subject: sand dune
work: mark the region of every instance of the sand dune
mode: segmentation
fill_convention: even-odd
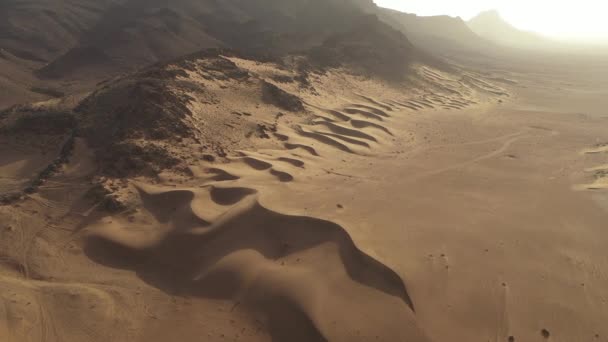
[[[25,295],[33,287],[60,282],[85,299],[90,291],[107,299],[92,309],[110,307],[99,320],[99,328],[89,328],[89,340],[102,340],[115,335],[96,332],[111,324],[112,312],[128,306],[123,288],[147,286],[145,297],[191,298],[200,312],[207,312],[214,300],[232,304],[227,316],[237,309],[242,332],[222,323],[216,326],[227,334],[249,340],[395,340],[426,341],[430,338],[416,319],[415,302],[407,289],[407,274],[399,274],[357,246],[346,226],[302,213],[285,214],[262,200],[321,175],[349,176],[336,170],[336,163],[345,163],[347,158],[372,158],[391,149],[403,131],[393,126],[409,114],[437,110],[433,96],[467,105],[467,98],[483,91],[455,81],[446,93],[443,83],[425,76],[431,69],[415,68],[417,80],[432,87],[434,96],[424,87],[415,88],[414,94],[402,94],[402,88],[383,81],[335,71],[307,74],[290,71],[272,62],[257,61],[218,51],[191,56],[184,61],[160,65],[120,79],[109,81],[69,109],[66,101],[41,102],[6,112],[2,127],[14,140],[23,125],[21,115],[26,112],[27,126],[50,136],[55,142],[46,160],[35,154],[28,158],[42,167],[54,163],[54,170],[40,178],[36,170],[20,185],[3,180],[3,186],[13,186],[17,196],[9,198],[6,217],[19,218],[7,231],[28,230],[29,238],[15,250],[9,249],[5,259],[11,291]],[[132,308],[130,319],[116,316],[135,327],[170,312],[155,300],[152,309]],[[58,330],[62,340],[78,340],[86,326],[79,323],[75,331],[56,324],[43,325],[37,336],[48,336],[48,329]],[[18,166],[7,153],[2,175],[25,175],[21,159]],[[115,340],[130,340],[135,336],[149,336],[148,329],[116,330]],[[4,334],[18,339],[24,336],[20,329],[7,328]],[[100,285],[121,283],[120,296]],[[185,330],[184,339],[197,337],[194,325]],[[7,318],[35,322],[28,316],[8,314]],[[67,273],[66,264],[79,268],[78,273]],[[51,311],[49,315],[69,319],[70,315]],[[306,76],[305,87],[300,81],[280,81]],[[28,216],[19,203],[39,214]],[[61,122],[71,122],[66,131],[59,129]],[[66,134],[75,141],[65,148]],[[348,88],[332,98],[338,86]],[[335,204],[332,210],[346,210],[342,204]],[[58,114],[40,115],[46,110],[55,110]],[[158,338],[168,331],[160,325]],[[31,145],[31,135],[20,144]],[[53,162],[58,154],[65,156],[58,162]],[[76,129],[83,137],[73,138]],[[28,190],[27,181],[37,186]],[[74,312],[85,310],[77,305]]]
[[[214,186],[193,190],[160,189],[140,186],[144,210],[158,220],[158,228],[150,227],[148,220],[144,231],[135,228],[143,218],[131,216],[128,220],[114,217],[110,226],[102,222],[92,227],[85,251],[93,259],[104,264],[132,269],[145,281],[177,295],[189,295],[228,299],[261,315],[274,338],[306,341],[346,339],[367,340],[391,330],[387,339],[399,339],[425,340],[424,335],[415,328],[412,302],[400,277],[391,270],[359,250],[343,228],[333,223],[312,218],[282,215],[260,206],[253,189]],[[346,309],[350,321],[363,323],[372,318],[368,314],[369,304],[402,318],[397,320],[378,320],[375,325],[331,326],[330,322],[343,318]],[[206,207],[220,206],[224,208],[209,225],[200,217],[190,216],[194,208],[204,213]],[[364,298],[361,304],[351,298]],[[166,209],[166,203],[173,203],[173,208]],[[149,238],[150,233],[157,235],[154,239]],[[391,322],[401,322],[392,327]],[[167,223],[171,228],[165,231]]]

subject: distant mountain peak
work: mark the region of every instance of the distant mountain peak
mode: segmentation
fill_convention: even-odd
[[[511,26],[501,15],[499,11],[495,9],[491,9],[493,10],[489,10],[481,12],[476,16],[469,21],[472,22],[482,22],[500,24],[507,25]]]
[[[490,9],[492,10],[488,10],[480,12],[477,16],[478,17],[487,17],[502,18],[499,11],[495,9]]]
[[[517,28],[503,18],[497,10],[488,10],[481,13],[469,20],[467,24],[471,30],[480,36],[491,41],[505,45],[517,47],[535,48],[541,45],[545,45],[549,42],[545,38],[535,33],[522,30]]]

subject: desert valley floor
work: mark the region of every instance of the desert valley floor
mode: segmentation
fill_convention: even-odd
[[[153,179],[144,177],[101,179],[118,194],[139,201],[137,207],[111,213],[100,210],[94,201],[84,200],[96,162],[84,141],[76,137],[70,159],[36,191],[0,207],[0,341],[566,341],[608,341],[608,257],[606,253],[608,201],[608,63],[594,60],[573,66],[559,61],[529,63],[529,70],[507,62],[470,77],[469,92],[437,92],[382,87],[371,81],[361,81],[353,88],[326,75],[324,91],[333,95],[304,98],[304,107],[316,116],[302,124],[291,125],[289,115],[267,114],[269,125],[256,132],[281,146],[244,150],[217,157],[195,157],[183,172],[166,171]],[[20,188],[58,155],[61,144],[53,140],[26,141],[11,135],[0,146],[0,190]],[[455,81],[435,70],[420,68],[428,81],[448,87]],[[233,59],[236,64],[263,76],[268,70],[243,60]],[[254,107],[233,113],[236,121],[256,112]],[[247,97],[227,99],[237,105]]]

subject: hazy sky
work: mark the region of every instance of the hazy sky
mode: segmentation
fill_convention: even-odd
[[[432,15],[447,14],[453,16],[459,16],[467,20],[484,10],[497,9],[503,18],[515,26],[522,29],[534,31],[552,36],[565,38],[608,39],[608,0],[578,0],[574,1],[556,0],[374,0],[378,5],[420,15]]]

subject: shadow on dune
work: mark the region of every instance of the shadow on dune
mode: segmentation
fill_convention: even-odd
[[[264,316],[274,341],[327,341],[308,302],[302,299],[317,295],[314,285],[307,284],[308,280],[318,281],[319,276],[305,278],[296,275],[316,272],[323,278],[331,278],[334,271],[323,270],[318,260],[307,261],[305,257],[294,259],[309,250],[323,246],[324,260],[339,265],[349,282],[355,282],[368,288],[399,298],[413,311],[413,305],[402,279],[392,270],[358,249],[346,231],[336,223],[308,217],[283,215],[265,208],[254,197],[255,190],[245,188],[211,189],[211,200],[222,205],[240,202],[208,227],[202,219],[197,229],[176,228],[155,243],[136,249],[128,246],[138,245],[121,237],[114,238],[106,234],[93,234],[87,238],[85,252],[92,260],[110,267],[134,270],[142,280],[170,294],[230,300]],[[184,189],[153,194],[142,192],[145,207],[156,211],[159,221],[174,221],[192,228],[193,220],[182,217],[194,215],[191,209],[183,209],[195,196]],[[167,199],[172,199],[171,204],[179,210],[170,209],[175,215],[168,214],[166,208],[158,206]],[[343,281],[339,285],[349,285]],[[299,272],[305,268],[307,273]]]

